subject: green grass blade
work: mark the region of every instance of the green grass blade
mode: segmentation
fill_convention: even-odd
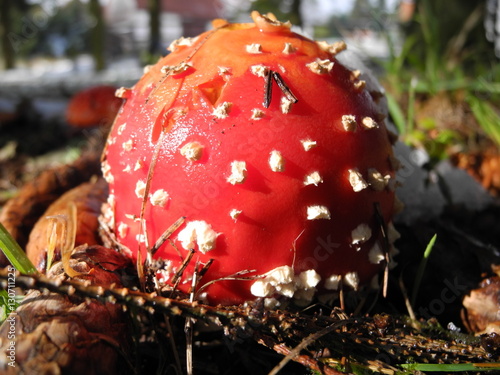
[[[406,364],[400,365],[401,367],[412,371],[435,372],[450,372],[481,371],[496,371],[500,370],[500,363],[471,363],[449,364],[439,364],[417,363],[412,363],[410,364]]]
[[[428,244],[426,248],[422,259],[419,265],[415,279],[411,300],[411,306],[414,307],[416,299],[427,263],[429,257],[435,244],[437,237],[436,233],[431,239]]]
[[[406,123],[406,130],[407,134],[412,134],[414,129],[415,123],[415,104],[416,94],[415,89],[418,83],[418,78],[415,76],[413,76],[410,82],[408,93],[408,103]]]
[[[35,267],[26,255],[19,245],[12,237],[5,227],[0,223],[0,249],[5,255],[15,269],[20,272],[24,274],[34,274],[38,273]]]
[[[401,108],[396,99],[390,93],[386,93],[387,102],[390,115],[399,133],[403,135],[406,134],[406,122],[405,117]]]
[[[468,102],[475,117],[481,127],[488,136],[500,147],[500,117],[493,107],[486,101],[479,99],[475,96],[469,95],[467,98],[467,102]]]
[[[483,79],[479,78],[475,80],[471,80],[461,77],[463,78],[437,80],[431,84],[428,80],[420,78],[415,88],[415,92],[421,94],[428,94],[434,91],[438,92],[443,91],[449,91],[464,90],[487,94],[500,94],[500,83],[487,82]]]
[[[12,290],[10,293],[6,290],[0,290],[0,325],[8,318],[9,314],[15,311],[18,307],[24,298],[24,294],[18,295],[12,295]]]

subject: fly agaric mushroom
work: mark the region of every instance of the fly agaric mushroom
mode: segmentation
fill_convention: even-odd
[[[335,58],[345,47],[343,41],[332,45],[310,40],[291,31],[290,24],[252,12],[253,24],[231,24],[221,20],[213,21],[214,28],[194,38],[181,38],[170,45],[171,53],[149,68],[133,88],[119,91],[126,101],[111,130],[103,157],[102,169],[110,187],[109,199],[103,210],[103,218],[116,240],[131,256],[146,259],[148,252],[171,224],[183,216],[185,221],[153,255],[165,261],[157,275],[166,283],[172,283],[191,249],[196,250],[177,287],[184,292],[191,291],[193,274],[214,259],[197,288],[203,286],[209,303],[235,304],[261,297],[292,297],[301,302],[309,302],[318,293],[333,293],[341,284],[355,289],[369,282],[386,264],[388,250],[395,238],[391,220],[394,210],[394,162],[390,137],[377,104],[381,94],[369,92],[358,71],[350,71]],[[244,276],[257,275],[252,280],[233,280],[247,271]]]
[[[71,99],[66,110],[66,120],[71,125],[80,128],[86,128],[101,125],[108,125],[112,123],[122,103],[121,99],[115,96],[116,91],[116,87],[105,85],[100,85],[85,89],[76,93]]]

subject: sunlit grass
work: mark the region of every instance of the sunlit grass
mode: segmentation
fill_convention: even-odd
[[[412,371],[412,374],[414,371],[431,372],[458,372],[475,371],[473,372],[482,371],[496,371],[500,370],[500,363],[470,363],[448,364],[438,364],[416,363],[408,364],[399,365],[403,368]]]
[[[423,257],[419,265],[415,279],[414,283],[413,292],[411,298],[411,306],[415,307],[415,303],[421,283],[426,267],[428,260],[433,249],[437,238],[437,233],[431,239],[428,244],[424,252]]]
[[[483,130],[488,136],[491,140],[495,142],[497,146],[500,146],[500,117],[498,113],[491,104],[472,95],[467,96],[467,101],[476,119]]]
[[[388,107],[391,118],[398,130],[402,140],[408,144],[419,147],[424,147],[430,154],[434,149],[439,151],[430,157],[439,160],[448,156],[447,150],[461,142],[457,137],[428,137],[429,129],[417,118],[415,110],[416,104],[436,95],[448,95],[463,101],[482,131],[482,137],[490,139],[495,146],[500,147],[500,68],[490,60],[480,57],[489,56],[486,50],[494,48],[483,43],[473,43],[476,36],[473,32],[474,26],[480,21],[481,9],[477,8],[470,14],[466,15],[456,34],[449,39],[440,39],[440,16],[433,13],[432,0],[423,0],[419,6],[415,23],[416,27],[411,34],[407,34],[399,52],[393,54],[383,65],[386,74],[382,79],[387,89]],[[465,150],[469,138],[474,140],[478,133],[471,128],[470,134],[464,134],[463,145]],[[435,127],[433,135],[446,130],[439,127]],[[471,124],[457,124],[466,130]]]
[[[38,272],[35,267],[29,259],[26,254],[19,245],[12,237],[5,227],[0,223],[0,249],[5,255],[14,268],[18,271],[24,274],[37,274]]]

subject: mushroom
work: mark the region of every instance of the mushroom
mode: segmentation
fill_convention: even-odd
[[[86,128],[101,125],[107,125],[112,124],[115,117],[122,103],[122,99],[116,96],[117,88],[113,86],[105,85],[99,85],[84,89],[76,93],[69,102],[66,111],[66,119],[69,125],[79,128]]]
[[[386,264],[389,248],[396,235],[388,235],[394,208],[394,177],[392,144],[377,102],[381,95],[367,90],[358,71],[351,71],[335,58],[346,45],[319,43],[292,32],[289,24],[252,12],[254,23],[232,24],[219,20],[214,22],[214,28],[187,43],[173,43],[169,54],[149,69],[133,88],[127,90],[127,99],[111,130],[103,156],[102,169],[111,189],[109,199],[103,210],[103,221],[130,257],[146,259],[149,251],[166,230],[182,216],[185,222],[153,255],[164,260],[165,267],[157,273],[162,283],[171,284],[191,248],[195,251],[177,287],[186,292],[191,290],[193,278],[202,265],[213,261],[196,288],[202,290],[211,304],[236,304],[257,298],[292,298],[304,304],[320,294],[330,293],[341,285],[355,289],[370,282]]]

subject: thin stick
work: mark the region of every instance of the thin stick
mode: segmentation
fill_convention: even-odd
[[[141,288],[141,291],[146,291],[146,283],[144,271],[144,266],[142,260],[142,253],[139,251],[137,254],[136,264],[136,268]]]
[[[166,314],[164,314],[164,319],[168,334],[168,339],[172,348],[173,348],[173,352],[175,361],[175,365],[178,372],[176,373],[180,374],[182,373],[182,369],[181,362],[177,348],[177,345],[175,340],[175,336],[170,322],[170,318],[171,317]]]
[[[249,276],[247,277],[239,276],[244,274],[249,273],[255,272],[255,270],[243,270],[235,273],[226,277],[221,278],[213,280],[210,281],[203,285],[198,289],[196,293],[197,295],[204,289],[210,285],[211,285],[217,282],[224,281],[244,281],[255,280],[255,279],[263,277],[263,275]]]
[[[263,105],[265,108],[269,108],[272,96],[272,79],[273,75],[271,70],[266,73],[264,87],[264,98]]]
[[[177,345],[175,340],[175,336],[170,321],[170,317],[164,313],[164,321],[167,329],[168,335],[168,339],[173,350],[173,354],[175,362],[177,373],[182,374],[182,369],[180,357],[177,349]],[[156,252],[182,224],[186,217],[181,217],[173,224],[168,228],[163,233],[158,239],[148,253],[151,254],[151,258]],[[173,275],[180,278],[184,269],[183,268],[179,274]],[[160,291],[157,286],[157,291],[158,295],[162,295]],[[174,286],[174,291],[178,284],[178,283]],[[156,274],[153,275],[156,281]],[[187,264],[191,258],[185,263]]]
[[[315,333],[311,334],[305,338],[282,359],[279,364],[272,369],[267,375],[274,375],[278,374],[290,360],[292,360],[299,355],[300,351],[306,348],[317,340],[326,335],[332,332],[339,327],[345,324],[345,321],[339,321],[341,322],[336,322]]]
[[[165,134],[167,133],[167,127],[163,127],[162,131],[158,139],[153,153],[151,162],[149,166],[143,198],[142,199],[140,215],[141,233],[139,233],[145,237],[146,248],[149,249],[148,242],[147,228],[146,227],[144,218],[145,214],[146,206],[150,189],[151,183],[153,176],[155,167],[159,157],[159,155]],[[150,251],[148,251],[147,255],[147,259],[150,263],[152,260],[152,256]]]
[[[151,255],[154,255],[167,239],[183,224],[186,218],[185,216],[184,216],[180,218],[166,230],[164,232],[158,239],[151,249],[150,250]]]
[[[175,290],[180,282],[183,273],[194,255],[195,251],[194,249],[190,249],[188,254],[186,258],[183,261],[180,268],[176,273],[172,279],[173,287],[173,291]]]
[[[416,316],[413,309],[412,305],[408,297],[407,289],[406,288],[403,281],[402,276],[400,276],[399,279],[399,283],[400,289],[404,299],[405,305],[407,309],[409,315],[412,322],[411,325],[412,323],[413,328],[418,329],[419,329]]]
[[[193,343],[193,326],[195,319],[187,317],[185,325],[186,345],[186,357],[187,375],[193,375]],[[193,303],[195,299],[197,286],[213,262],[213,259],[211,259],[199,270],[200,263],[198,262],[196,263],[194,272],[192,282],[189,301]]]
[[[387,232],[387,226],[385,222],[384,218],[382,214],[379,202],[374,203],[375,214],[376,220],[380,228],[383,240],[383,246],[385,265],[384,269],[383,288],[383,292],[382,294],[385,299],[387,297],[388,285],[389,269],[390,257],[389,252],[390,246],[388,237]]]
[[[186,369],[187,375],[193,375],[193,327],[194,319],[188,317],[186,320],[184,330],[186,337]],[[198,270],[199,263],[197,261],[193,275],[191,289],[190,298],[189,300],[191,303],[194,302],[194,298],[196,286],[198,282],[198,274],[197,270]]]
[[[312,370],[311,373],[316,373],[324,375],[345,375],[346,373],[334,369],[327,364],[317,359],[312,355],[308,353],[304,353],[297,356],[292,359],[296,362],[299,363],[310,370]],[[272,349],[276,352],[285,356],[292,351],[285,344],[281,343],[273,346]]]
[[[286,84],[279,73],[274,71],[271,71],[273,77],[276,82],[283,93],[291,103],[297,103],[298,101],[297,97],[293,94],[289,87]]]
[[[343,276],[340,276],[339,285],[339,301],[341,310],[345,311],[345,304],[344,293],[344,289]]]
[[[214,259],[209,259],[209,260],[197,273],[197,281],[196,285],[192,285],[190,292],[190,295],[192,295],[193,301],[196,294],[196,289],[201,280],[208,270],[212,263],[213,263]]]

